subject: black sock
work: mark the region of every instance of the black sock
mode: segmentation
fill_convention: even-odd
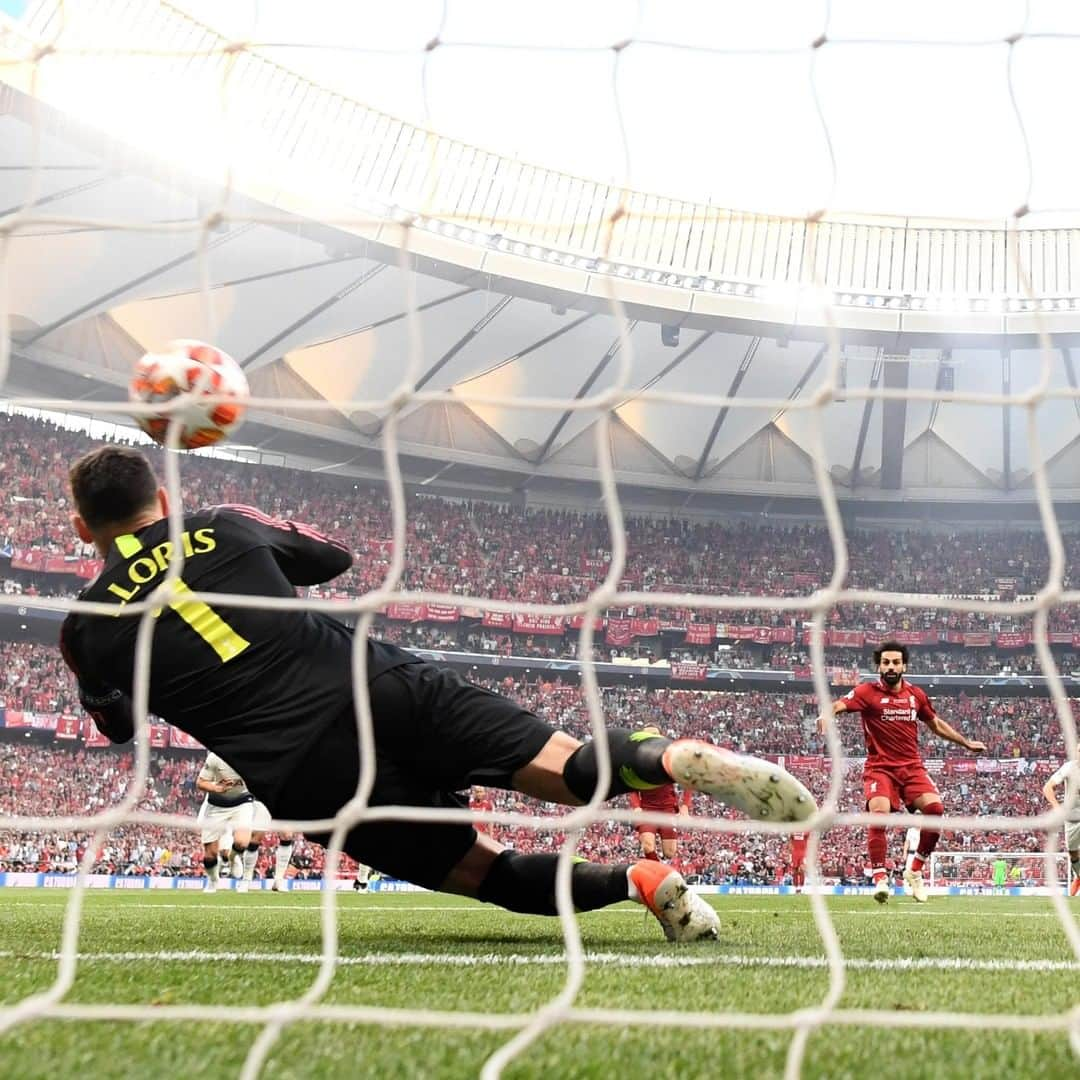
[[[671,778],[663,766],[662,755],[672,741],[663,736],[643,731],[632,732],[626,729],[609,728],[606,732],[612,765],[612,778],[605,799],[635,791],[648,790],[671,782]],[[597,787],[597,758],[595,742],[584,743],[568,760],[564,768],[563,779],[570,791],[581,800],[588,801]]]
[[[558,855],[522,855],[508,850],[502,852],[494,861],[478,892],[478,899],[520,913],[556,916],[555,885]],[[602,865],[581,861],[572,866],[571,891],[575,910],[589,911],[629,899],[628,865]]]

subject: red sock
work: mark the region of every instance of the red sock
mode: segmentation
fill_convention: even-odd
[[[644,859],[652,861],[661,861],[658,853],[655,850],[645,854]]]
[[[940,832],[924,827],[920,831],[918,850],[912,862],[912,869],[919,872],[929,860],[938,843],[940,836]],[[925,804],[921,809],[923,817],[939,817],[943,815],[945,809],[940,801]]]
[[[804,886],[805,878],[805,874],[803,868],[798,868],[793,873],[793,884],[798,887]]]
[[[886,828],[882,827],[869,827],[868,832],[868,851],[871,868],[884,868],[887,852]]]

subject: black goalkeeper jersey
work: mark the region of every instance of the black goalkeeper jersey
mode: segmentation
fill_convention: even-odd
[[[329,615],[300,609],[276,610],[231,607],[182,599],[185,590],[273,597],[296,597],[296,587],[326,582],[347,570],[353,561],[347,547],[304,524],[277,520],[245,506],[219,506],[184,515],[182,542],[185,557],[179,596],[155,617],[150,666],[149,710],[185,731],[230,763],[261,800],[271,803],[300,760],[338,714],[353,709],[351,662],[353,631]],[[138,615],[123,617],[123,606],[144,599],[165,576],[171,551],[166,520],[162,519],[134,533],[118,537],[109,550],[102,573],[80,595],[80,599],[116,604],[116,616],[70,613],[62,626],[61,643],[64,658],[79,680],[80,699],[104,735],[118,743],[134,737],[131,704]],[[368,680],[391,668],[415,662],[413,655],[391,645],[368,641]]]

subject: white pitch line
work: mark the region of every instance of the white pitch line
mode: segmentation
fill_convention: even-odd
[[[926,906],[880,907],[864,910],[829,910],[832,918],[864,917],[884,920],[897,916],[921,918],[1021,918],[1058,919],[1056,912],[1022,912],[992,910],[944,910],[931,904]],[[186,903],[151,903],[143,901],[124,901],[121,906],[125,909],[151,909],[214,910],[234,914],[246,910],[275,911],[285,914],[304,912],[321,913],[321,906],[317,903],[298,904],[287,899],[274,903],[245,903],[235,906],[214,901]],[[444,912],[457,914],[490,914],[499,909],[489,906],[363,904],[359,906],[338,901],[336,910],[344,915],[398,912]],[[732,914],[776,915],[794,917],[808,917],[809,910],[800,906],[787,910],[772,907],[736,908],[720,905],[717,910],[721,917]],[[642,915],[641,907],[604,909],[577,913],[578,917],[616,915]],[[11,901],[0,905],[0,910],[6,907],[62,907],[59,899],[54,903],[43,901]],[[1074,914],[1080,918],[1080,907]],[[67,895],[57,893],[65,900]],[[519,916],[538,918],[546,916]]]
[[[712,956],[646,955],[599,952],[584,954],[587,965],[624,968],[745,967],[829,969],[828,959],[820,956],[754,956],[718,953]],[[894,971],[916,970],[1007,972],[1080,972],[1080,960],[984,960],[950,957],[933,958],[846,958],[845,967],[850,970]],[[556,954],[369,953],[359,956],[341,956],[335,962],[340,966],[426,966],[461,967],[497,966],[504,967],[563,966],[568,962],[564,956]],[[77,960],[111,963],[168,962],[321,964],[322,955],[313,953],[249,953],[188,950],[173,951],[78,953]],[[0,950],[0,959],[60,960],[59,951],[21,952]]]

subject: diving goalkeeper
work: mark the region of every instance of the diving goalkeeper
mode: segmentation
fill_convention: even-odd
[[[272,610],[203,603],[186,597],[192,592],[295,598],[295,588],[329,581],[352,566],[351,551],[308,525],[274,519],[248,506],[216,506],[182,516],[183,573],[155,620],[149,689],[149,709],[230,762],[277,819],[332,818],[356,793],[360,758],[351,672],[353,631],[327,614],[292,606]],[[390,644],[365,643],[377,765],[370,805],[462,809],[471,784],[511,789],[542,800],[577,806],[590,799],[598,783],[596,748],[547,725],[520,706]],[[380,821],[362,823],[348,832],[343,848],[354,860],[431,889],[471,896],[519,912],[555,915],[556,854],[517,854],[467,823]],[[148,598],[164,578],[174,551],[168,537],[168,500],[144,455],[130,448],[106,446],[84,455],[70,467],[76,533],[99,550],[105,567],[79,598],[114,605],[119,616],[126,605]],[[612,728],[606,734],[613,768],[606,798],[676,782],[706,792],[757,819],[799,821],[814,812],[810,792],[779,766],[698,742]],[[134,735],[131,701],[138,619],[72,612],[63,623],[61,642],[66,661],[78,679],[80,699],[104,735],[118,743]],[[629,899],[641,901],[656,915],[670,940],[716,937],[718,921],[714,910],[688,890],[680,874],[659,862],[643,861],[633,865],[574,864],[571,881],[574,906],[582,912]],[[308,837],[325,845],[327,834]]]

